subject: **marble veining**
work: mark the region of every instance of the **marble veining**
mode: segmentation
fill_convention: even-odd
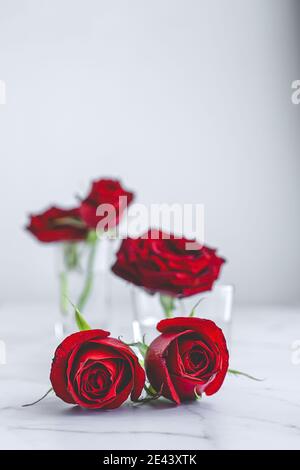
[[[203,397],[201,401],[177,407],[165,400],[142,405],[127,404],[120,409],[102,412],[84,410],[64,404],[52,394],[36,406],[23,408],[23,404],[33,401],[44,393],[49,387],[49,369],[55,346],[52,334],[53,306],[31,304],[25,305],[10,304],[1,306],[2,321],[0,339],[5,341],[7,352],[7,364],[0,366],[0,449],[158,449],[300,449],[300,396],[299,389],[300,365],[293,365],[291,357],[292,342],[300,338],[300,310],[296,308],[267,308],[237,309],[235,313],[230,367],[242,370],[258,377],[264,378],[264,382],[253,382],[245,378],[229,376],[220,392],[212,397]],[[128,325],[114,315],[112,329],[129,336]]]

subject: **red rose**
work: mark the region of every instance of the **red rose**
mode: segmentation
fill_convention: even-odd
[[[93,182],[91,190],[87,198],[82,201],[80,209],[80,213],[83,219],[89,227],[96,228],[99,222],[106,220],[103,229],[111,228],[117,225],[126,207],[119,198],[122,197],[127,197],[127,206],[132,202],[134,195],[133,193],[127,191],[123,188],[118,180],[104,179],[100,179],[100,180]],[[97,207],[103,204],[104,205],[108,204],[111,205],[115,212],[113,213],[108,213],[104,206],[103,214],[96,215]]]
[[[73,209],[63,209],[56,207],[51,207],[41,214],[31,215],[29,225],[25,228],[28,230],[41,242],[50,242],[73,241],[82,240],[86,238],[88,231],[86,226],[80,217],[79,211],[77,208]]]
[[[179,404],[183,401],[192,400],[204,392],[208,395],[212,395],[220,389],[228,369],[228,363],[229,357],[225,339],[222,330],[212,321],[198,318],[178,317],[176,318],[163,320],[158,323],[157,328],[162,334],[153,341],[149,347],[145,361],[146,372],[151,385],[165,397]]]
[[[216,250],[200,245],[192,250],[187,250],[186,244],[193,241],[183,238],[177,239],[173,236],[169,239],[165,239],[167,235],[159,231],[151,231],[148,234],[136,239],[126,238],[122,243],[117,255],[117,259],[112,269],[114,273],[124,279],[153,293],[160,292],[176,297],[186,297],[211,289],[220,272],[221,267],[225,260],[216,254]]]
[[[119,407],[131,394],[131,400],[137,400],[143,389],[145,378],[145,374],[136,356],[130,348],[119,340],[108,337],[110,333],[102,330],[88,330],[75,333],[66,338],[58,347],[53,360],[50,377],[53,388],[57,396],[67,403],[76,404],[86,408],[95,408],[111,409]]]

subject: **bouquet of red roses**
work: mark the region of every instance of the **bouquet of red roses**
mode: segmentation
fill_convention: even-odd
[[[151,229],[147,233],[137,238],[125,238],[118,252],[112,270],[118,276],[143,289],[150,294],[158,293],[167,318],[158,322],[157,327],[159,334],[148,346],[144,339],[127,345],[120,339],[112,338],[109,332],[99,329],[91,329],[79,310],[84,306],[91,287],[92,264],[88,273],[87,282],[76,306],[74,306],[76,322],[81,331],[66,337],[58,347],[55,353],[50,374],[51,388],[59,398],[68,403],[92,409],[116,409],[130,397],[133,402],[145,402],[163,397],[177,404],[198,399],[204,394],[213,396],[221,387],[227,373],[242,374],[237,371],[229,370],[229,354],[223,332],[212,320],[195,317],[195,306],[189,316],[173,317],[175,300],[211,290],[225,260],[217,255],[216,250],[199,244],[194,240],[189,240]],[[96,229],[99,223],[98,205],[107,204],[116,208],[112,224],[117,225],[124,211],[118,200],[124,196],[131,202],[134,194],[124,190],[118,181],[100,180],[93,183],[90,193],[77,208],[66,210],[53,207],[42,214],[33,216],[27,229],[40,240],[46,242],[65,241],[67,246],[79,240],[86,240],[91,246],[91,262],[94,256],[97,242]],[[100,226],[103,232],[108,228]]]
[[[194,317],[179,317],[160,321],[157,326],[159,334],[149,346],[144,342],[127,344],[120,339],[112,338],[109,332],[99,329],[90,329],[80,312],[76,309],[77,322],[83,330],[66,337],[56,350],[51,368],[50,377],[52,387],[42,399],[53,390],[58,397],[67,403],[91,409],[113,409],[118,407],[129,398],[134,402],[145,402],[163,397],[177,404],[199,399],[203,394],[214,395],[221,387],[227,373],[246,375],[229,369],[229,355],[223,331],[213,321]]]

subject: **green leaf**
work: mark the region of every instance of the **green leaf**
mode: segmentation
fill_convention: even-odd
[[[167,295],[161,294],[160,295],[160,302],[164,310],[165,316],[168,318],[172,318],[173,316],[173,311],[175,308],[175,302],[173,297]]]
[[[228,373],[237,376],[243,376],[249,379],[256,381],[263,381],[266,379],[260,379],[243,372],[237,370],[229,369],[228,368]]]
[[[84,318],[77,306],[75,305],[68,299],[70,303],[73,307],[75,311],[75,320],[79,330],[82,331],[91,330],[91,328],[90,326]]]
[[[80,331],[92,330],[89,324],[86,321],[76,306],[75,309],[75,317],[76,323]]]
[[[202,399],[202,395],[201,394],[199,395],[197,391],[197,389],[195,386],[194,391],[194,395],[196,400],[200,400]]]
[[[194,317],[196,313],[196,310],[198,306],[204,299],[205,298],[201,298],[194,306],[191,311],[189,315],[189,317]]]

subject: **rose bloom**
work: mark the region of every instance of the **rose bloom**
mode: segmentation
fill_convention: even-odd
[[[142,392],[145,381],[145,374],[143,369],[140,365],[137,357],[129,347],[120,341],[110,337],[108,332],[101,330],[88,330],[75,333],[66,338],[57,348],[53,361],[50,376],[52,386],[57,396],[67,403],[76,404],[86,408],[97,409],[111,409],[119,407],[130,395],[132,400],[136,401]]]
[[[228,369],[229,356],[224,336],[221,329],[212,321],[198,318],[181,317],[159,321],[157,328],[161,333],[150,345],[145,360],[146,373],[151,384],[157,392],[178,404],[184,401],[194,400],[203,393],[210,395],[215,394],[221,387]]]
[[[78,208],[70,209],[64,209],[56,207],[51,207],[42,213],[30,216],[30,220],[26,229],[32,233],[40,242],[53,242],[76,241],[83,240],[86,238],[88,231],[87,227],[81,219]]]
[[[225,260],[217,255],[215,249],[198,245],[191,250],[187,250],[186,244],[194,241],[183,238],[177,239],[172,235],[167,235],[162,232],[154,230],[149,230],[148,234],[136,239],[128,238],[123,241],[117,255],[117,259],[112,269],[116,275],[136,285],[144,288],[151,293],[158,292],[175,297],[187,297],[211,289],[220,272],[221,267]]]
[[[106,179],[101,179],[93,182],[91,190],[87,197],[82,202],[80,208],[80,214],[83,219],[90,228],[96,228],[99,222],[103,221],[104,225],[103,229],[113,228],[118,224],[126,207],[121,204],[120,197],[127,197],[127,206],[131,203],[134,197],[134,194],[124,189],[118,180]],[[113,209],[113,213],[108,213],[104,205],[103,214],[96,215],[97,208],[102,204],[105,205],[107,204],[111,205]]]

